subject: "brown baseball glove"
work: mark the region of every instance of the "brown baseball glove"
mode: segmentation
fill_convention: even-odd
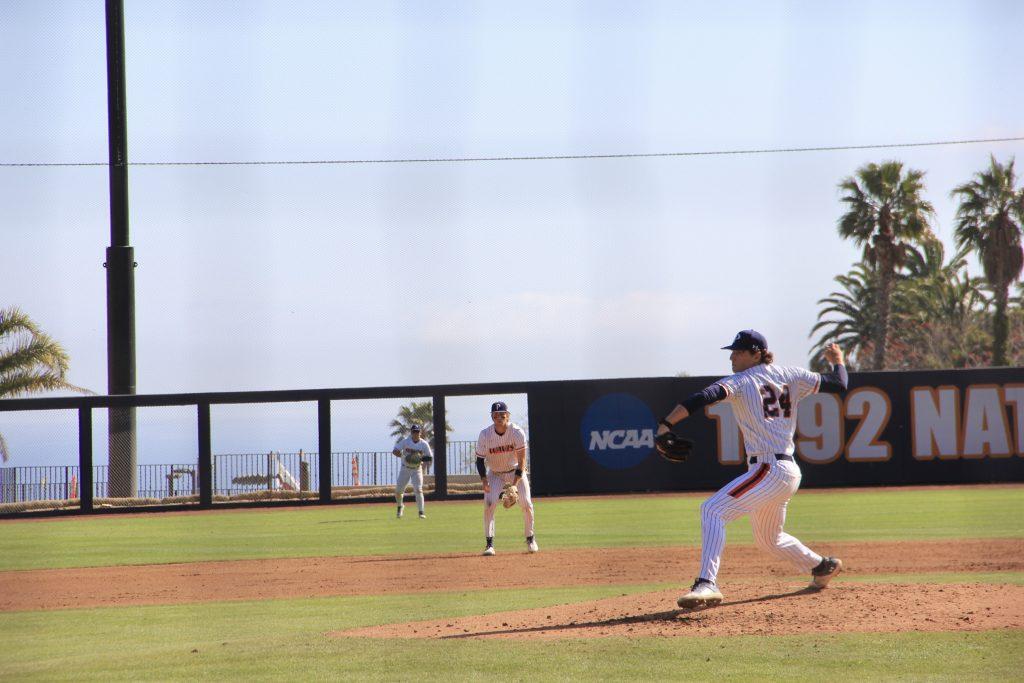
[[[510,508],[518,503],[519,496],[517,486],[511,483],[505,483],[500,496],[504,508]]]

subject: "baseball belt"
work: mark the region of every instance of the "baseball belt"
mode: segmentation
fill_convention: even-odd
[[[767,456],[752,456],[748,458],[748,464],[757,464],[760,462],[767,462]],[[774,457],[776,460],[795,461],[794,457],[792,455],[784,454],[775,454]]]
[[[509,484],[514,478],[515,469],[504,471],[492,471],[491,473],[500,476],[498,477]],[[511,477],[507,476],[509,475],[514,475]],[[524,476],[525,478],[525,471]]]

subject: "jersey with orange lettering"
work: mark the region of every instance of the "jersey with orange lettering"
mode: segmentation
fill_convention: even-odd
[[[499,474],[515,471],[517,464],[516,451],[526,449],[526,439],[525,432],[518,425],[510,423],[504,434],[498,434],[493,424],[481,431],[477,441],[476,456],[485,459],[487,467],[492,473]]]

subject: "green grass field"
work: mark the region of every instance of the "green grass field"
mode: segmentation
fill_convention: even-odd
[[[463,552],[482,549],[481,505],[477,500],[427,505],[428,519],[422,522],[414,513],[396,521],[393,507],[387,504],[316,507],[284,510],[227,510],[211,514],[143,514],[36,520],[0,524],[0,570],[165,563],[231,559]],[[786,529],[806,542],[1024,537],[1024,488],[969,488],[965,489],[830,491],[800,492],[790,503]],[[700,545],[698,509],[704,496],[676,496],[563,498],[537,500],[537,536],[545,549],[590,547]],[[497,545],[522,543],[518,510],[498,514]],[[729,526],[729,542],[752,543],[749,523],[745,518]]]
[[[667,588],[653,584],[368,596],[0,613],[5,655],[0,656],[0,680],[358,679],[363,680],[563,680],[581,678],[608,680],[814,680],[837,676],[854,680],[1016,680],[1024,663],[1024,631],[709,638],[577,639],[557,642],[336,639],[325,636],[327,631],[377,624],[522,609]],[[476,551],[481,542],[479,502],[428,504],[428,520],[395,519],[390,505],[338,506],[292,510],[225,511],[214,514],[105,516],[88,518],[29,520],[0,524],[0,570],[228,559]],[[806,541],[978,538],[1024,538],[1024,488],[802,492],[791,502],[789,530]],[[656,496],[631,498],[538,499],[537,526],[542,548],[698,545],[697,496]],[[866,581],[1024,583],[1022,572],[977,574],[938,574],[857,578]],[[521,543],[519,514],[500,513],[497,543]],[[749,523],[742,519],[730,526],[730,542],[750,543]]]

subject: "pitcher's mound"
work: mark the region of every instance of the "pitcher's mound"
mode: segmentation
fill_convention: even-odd
[[[551,639],[599,637],[777,635],[832,632],[966,631],[1024,627],[1024,586],[984,584],[876,584],[844,583],[840,580],[824,591],[809,591],[804,583],[773,581],[734,582],[723,588],[726,598],[720,606],[696,611],[675,608],[681,589],[613,597],[595,601],[487,615],[377,626],[329,633],[334,637],[412,638],[529,638]]]

